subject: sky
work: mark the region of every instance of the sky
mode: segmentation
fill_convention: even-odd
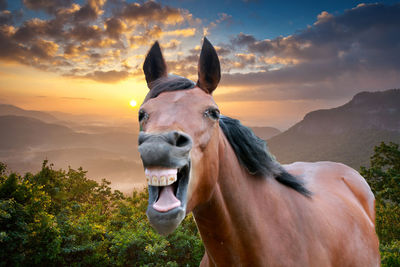
[[[156,39],[160,42],[169,72],[197,81],[197,64],[202,39],[205,35],[216,48],[221,64],[222,78],[219,86],[213,94],[222,113],[239,119],[249,126],[272,126],[284,130],[303,118],[306,113],[318,109],[335,107],[347,103],[357,92],[383,90],[400,87],[400,3],[395,1],[253,1],[249,0],[201,1],[183,0],[151,1],[99,0],[0,0],[0,103],[8,103],[27,109],[65,112],[75,114],[97,114],[107,120],[136,120],[138,108],[148,91],[142,70],[145,54]],[[132,100],[140,104],[135,107],[129,105]]]

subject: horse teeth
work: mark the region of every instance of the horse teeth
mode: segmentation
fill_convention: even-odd
[[[145,173],[146,179],[149,185],[154,186],[166,186],[171,184],[177,181],[177,169],[154,168],[153,168],[149,169],[145,169]]]

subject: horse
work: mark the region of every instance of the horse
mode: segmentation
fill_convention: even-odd
[[[212,95],[221,78],[220,63],[215,49],[208,40],[204,38],[198,64],[198,83],[183,77],[167,73],[167,67],[157,40],[148,52],[143,65],[143,69],[149,91],[139,110],[140,131],[138,141],[138,148],[143,164],[148,185],[149,199],[146,213],[152,227],[161,235],[168,235],[176,229],[188,213],[192,212],[205,248],[205,253],[199,266],[380,266],[379,243],[375,230],[375,201],[374,196],[364,178],[355,170],[341,163],[329,162],[297,162],[282,166],[269,152],[265,142],[237,120],[221,115]]]

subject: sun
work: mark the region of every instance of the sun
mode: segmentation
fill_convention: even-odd
[[[137,103],[136,101],[132,99],[130,102],[130,106],[134,107],[138,104]]]

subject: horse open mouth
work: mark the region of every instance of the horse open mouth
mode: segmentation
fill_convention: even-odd
[[[176,228],[184,218],[186,214],[187,195],[187,191],[190,173],[190,162],[188,164],[180,168],[150,167],[145,169],[146,178],[148,183],[149,199],[147,213],[150,223],[157,231],[159,233],[165,235],[170,233],[176,229]]]

